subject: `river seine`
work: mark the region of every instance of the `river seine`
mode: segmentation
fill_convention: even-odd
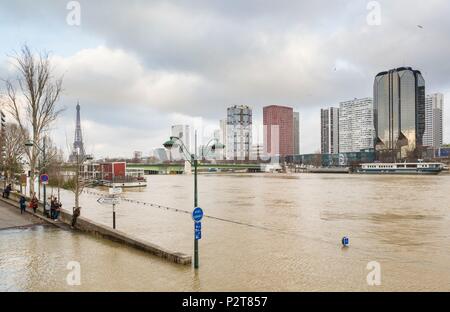
[[[192,267],[174,264],[142,252],[105,240],[41,225],[29,228],[0,231],[0,290],[7,291],[192,291],[438,291],[450,291],[450,175],[426,176],[399,176],[331,174],[201,174],[199,178],[199,203],[206,215],[202,222],[202,238],[200,242],[200,268],[197,273]],[[193,175],[158,175],[148,177],[148,186],[143,190],[124,191],[123,196],[130,201],[122,201],[117,208],[117,228],[138,237],[172,250],[192,255],[194,225],[190,215],[184,212],[193,209]],[[97,204],[98,195],[86,192],[82,197],[82,215],[106,225],[112,226],[112,206]],[[81,285],[69,286],[65,280],[70,271],[66,265],[72,260],[80,263]],[[369,262],[379,263],[380,285],[369,285],[366,276],[372,272]],[[63,191],[62,200],[65,209],[72,207],[73,194]],[[344,235],[350,239],[349,248],[342,248],[341,240]],[[151,207],[150,202],[179,210]],[[100,188],[94,192],[106,192]]]

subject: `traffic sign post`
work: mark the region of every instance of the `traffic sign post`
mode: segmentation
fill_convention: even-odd
[[[112,195],[118,195],[122,193],[122,188],[118,187],[112,187],[114,188],[109,188],[109,194]]]
[[[101,204],[108,205],[112,205],[113,211],[113,229],[117,228],[116,227],[116,205],[121,203],[121,199],[120,197],[116,197],[116,195],[109,195],[111,196],[102,197],[98,198],[97,202]]]
[[[120,204],[121,201],[120,198],[116,197],[100,197],[97,201],[98,203],[106,205],[115,205]]]
[[[113,203],[113,229],[117,228],[116,227],[116,216],[115,205],[117,205]]]
[[[200,207],[196,207],[193,211],[192,213],[192,217],[195,222],[200,222],[203,217],[203,211]]]
[[[201,238],[201,225],[200,221],[202,220],[203,216],[203,210],[199,207],[195,207],[192,213],[192,217],[194,221],[194,268],[198,268],[199,267],[198,246],[198,242]]]
[[[196,240],[200,240],[201,238],[201,222],[196,222],[193,224],[195,224],[194,228],[195,232],[195,238]]]
[[[40,177],[41,182],[43,185],[47,185],[49,180],[49,176],[46,174],[42,174]]]

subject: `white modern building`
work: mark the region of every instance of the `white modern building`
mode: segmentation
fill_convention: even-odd
[[[358,152],[363,149],[374,148],[375,129],[374,124],[373,98],[368,98],[356,99],[342,102],[341,101],[339,111],[339,153]]]
[[[219,128],[219,132],[214,132],[214,137],[219,140],[220,143],[226,146],[224,150],[222,150],[221,155],[222,159],[226,159],[227,147],[227,118],[223,118],[225,119],[221,119],[219,123],[220,123]]]
[[[190,145],[191,141],[190,134],[190,129],[189,125],[173,125],[171,129],[172,136],[173,136],[177,137],[182,140],[188,149],[190,150]]]
[[[232,106],[227,109],[227,116],[226,139],[225,145],[226,153],[226,158],[229,159],[244,160],[250,158],[250,151],[252,143],[252,110],[249,106],[241,105],[239,106]]]
[[[325,109],[321,109],[321,154],[335,154],[339,153],[339,108],[331,107]]]
[[[425,129],[423,141],[423,145],[428,147],[439,148],[443,143],[443,106],[444,98],[443,94],[439,93],[435,93],[426,96],[425,103]]]

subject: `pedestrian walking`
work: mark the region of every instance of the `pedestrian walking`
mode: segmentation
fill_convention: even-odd
[[[36,194],[34,193],[30,203],[30,207],[33,211],[35,213],[37,212],[38,206],[38,199],[36,198]]]
[[[23,213],[26,209],[26,200],[25,196],[21,195],[19,201],[20,211],[22,215]]]

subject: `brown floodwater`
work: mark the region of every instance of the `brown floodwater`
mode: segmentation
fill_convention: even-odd
[[[147,291],[318,291],[401,291],[450,291],[450,175],[428,176],[403,176],[303,174],[204,174],[199,176],[199,203],[206,215],[202,222],[202,238],[200,242],[200,268],[197,273],[189,266],[181,266],[112,242],[45,226],[36,226],[31,228],[0,231],[0,290],[44,291],[107,291],[111,290],[128,291],[138,290]],[[117,208],[117,228],[138,237],[172,250],[192,254],[194,225],[190,215],[184,212],[157,208],[143,203],[153,203],[188,211],[192,211],[193,195],[193,176],[186,175],[160,176],[148,176],[148,186],[143,190],[125,191],[123,197],[137,202],[123,201]],[[82,198],[82,215],[107,225],[112,225],[112,207],[96,203],[98,195],[84,194]],[[68,261],[78,261],[81,266],[81,286],[69,286],[66,282]],[[368,286],[366,279],[369,270],[365,267],[372,261],[377,261],[381,267],[381,286]],[[63,204],[67,208],[72,206],[72,194],[63,192]],[[350,248],[341,248],[341,239],[344,235],[350,238]]]

